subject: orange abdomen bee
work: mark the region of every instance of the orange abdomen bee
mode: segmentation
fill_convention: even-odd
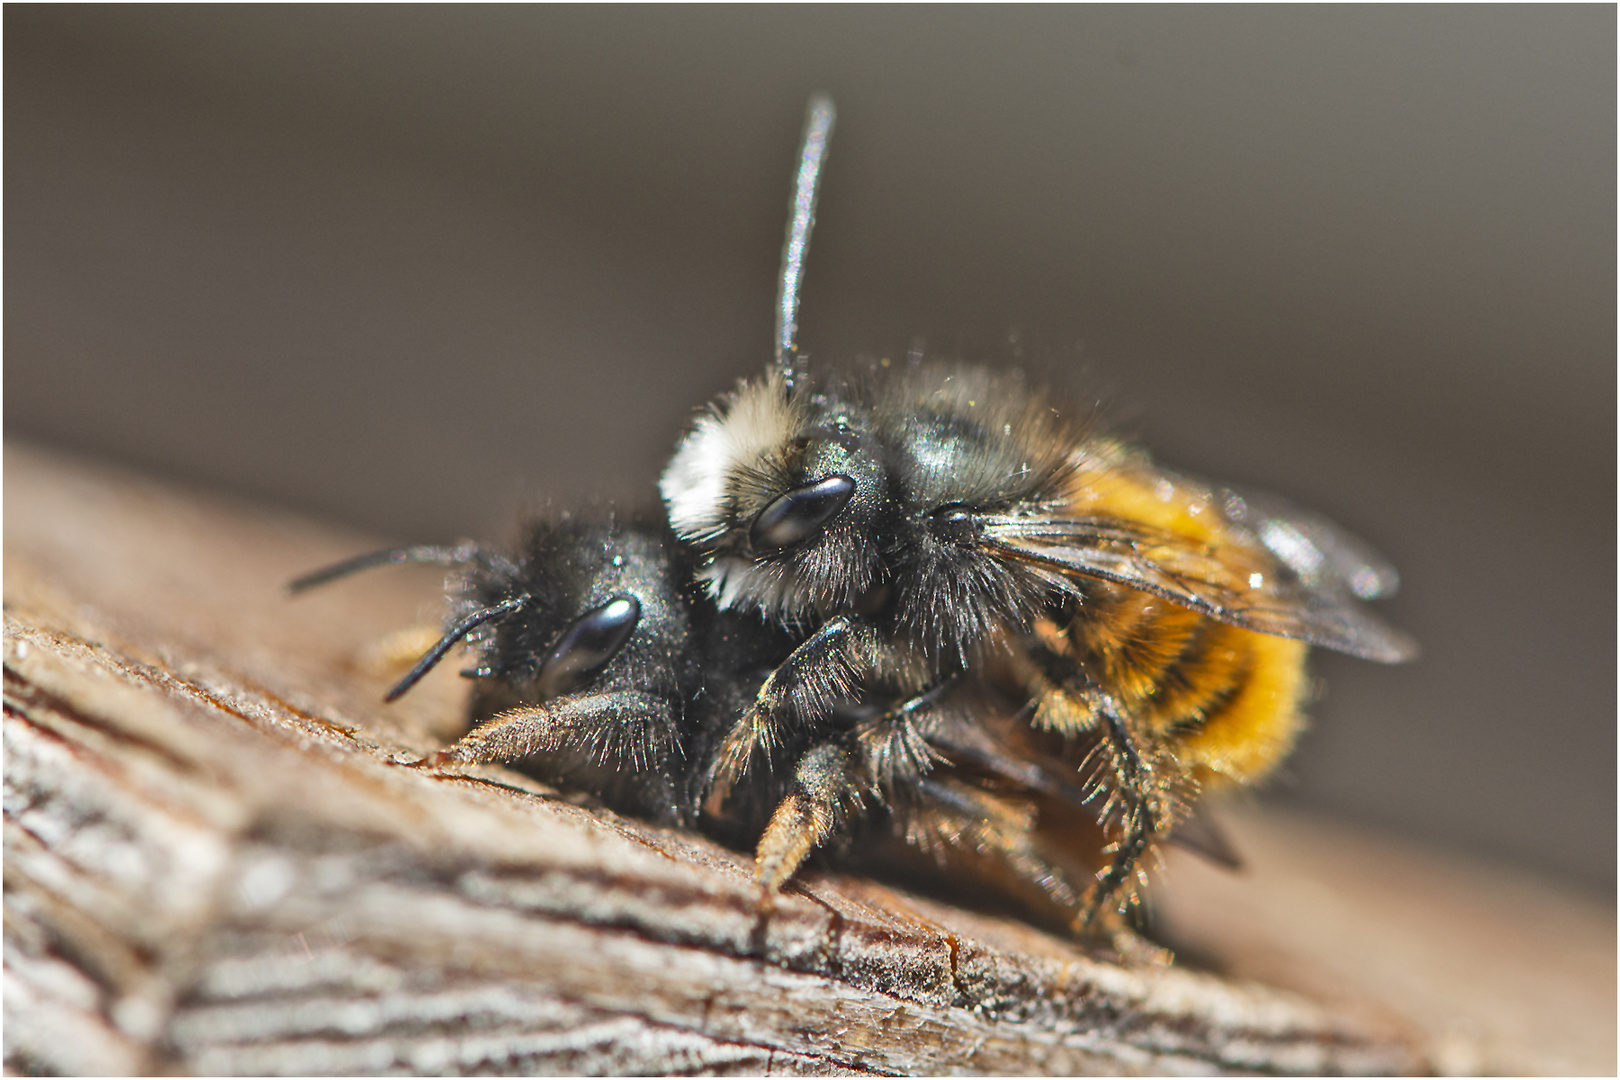
[[[780,835],[801,853],[832,829],[839,813],[813,813],[815,805],[903,802],[905,787],[925,782],[939,764],[985,772],[1043,799],[1056,792],[1094,814],[1111,844],[1077,921],[1083,928],[1134,899],[1138,863],[1153,842],[1172,833],[1202,788],[1260,780],[1289,751],[1298,730],[1308,644],[1389,663],[1412,656],[1412,642],[1366,613],[1360,602],[1393,592],[1397,575],[1363,545],[1326,522],[1276,499],[1218,488],[1157,467],[1136,451],[1090,430],[1078,410],[1028,387],[1013,373],[918,363],[811,377],[775,371],[745,384],[696,423],[664,476],[664,489],[677,535],[694,549],[701,579],[720,606],[760,612],[799,633],[802,641],[731,728],[712,769],[711,813],[741,777],[791,766],[771,759],[777,748],[822,739],[849,752],[822,752],[786,800]],[[839,699],[862,697],[899,703],[851,734],[829,720]],[[967,708],[967,732],[944,687],[993,688],[1003,704]],[[796,863],[773,854],[761,846],[766,885],[780,884]]]

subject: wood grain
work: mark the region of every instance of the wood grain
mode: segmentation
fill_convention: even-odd
[[[1174,860],[1162,893],[1183,953],[1229,972],[1111,966],[1018,922],[960,910],[859,877],[811,874],[768,913],[760,909],[746,856],[683,833],[625,820],[503,768],[439,777],[399,765],[458,733],[462,687],[447,669],[393,707],[378,701],[388,676],[368,667],[367,649],[401,627],[439,617],[434,573],[378,574],[292,602],[279,587],[298,572],[367,547],[368,541],[277,514],[11,445],[5,459],[5,1059],[8,1072],[289,1074],[454,1073],[976,1073],[1399,1072],[1593,1062],[1552,1056],[1555,1029],[1504,1046],[1470,1038],[1354,972],[1323,966],[1303,922],[1279,917],[1277,935],[1217,918],[1246,904]],[[1250,813],[1235,818],[1240,844],[1258,839],[1266,875],[1297,873],[1331,830]],[[1609,1055],[1613,1056],[1613,909],[1607,936]]]

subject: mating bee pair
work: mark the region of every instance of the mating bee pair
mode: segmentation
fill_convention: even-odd
[[[589,790],[620,810],[754,844],[761,886],[778,890],[816,847],[860,832],[860,850],[908,848],[1022,899],[1068,913],[1076,930],[1113,935],[1136,891],[1145,854],[1184,821],[1203,788],[1260,780],[1289,750],[1298,730],[1308,644],[1391,663],[1413,655],[1413,643],[1365,613],[1359,603],[1394,591],[1394,570],[1336,527],[1274,499],[1215,488],[1153,466],[1141,453],[1091,430],[1080,414],[1007,373],[917,363],[847,372],[807,371],[793,348],[798,291],[832,116],[829,102],[812,102],[784,256],[775,364],[709,408],[685,436],[660,481],[669,523],[571,515],[529,524],[515,555],[473,546],[406,548],[350,561],[295,582],[298,589],[387,562],[438,561],[461,567],[449,630],[388,696],[396,698],[462,640],[478,649],[472,731],[429,763],[530,760],[550,779]]]

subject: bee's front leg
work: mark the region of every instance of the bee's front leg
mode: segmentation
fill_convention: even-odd
[[[673,720],[669,701],[655,695],[628,690],[588,694],[571,694],[507,710],[475,728],[456,743],[431,755],[420,764],[425,768],[453,764],[504,763],[541,753],[574,751],[641,772],[663,765],[672,751]]]
[[[895,793],[908,790],[920,783],[944,757],[931,743],[929,736],[934,725],[931,709],[959,682],[960,674],[952,674],[941,679],[917,693],[892,705],[875,718],[859,722],[854,729],[855,744],[863,773],[876,795],[887,804]]]
[[[882,715],[808,751],[798,760],[787,795],[778,804],[756,848],[756,875],[767,896],[779,890],[794,874],[811,852],[825,843],[869,797],[888,806],[897,796],[910,800],[938,759],[919,729],[919,719],[955,681],[954,676],[890,707]]]
[[[857,616],[839,616],[829,620],[801,644],[764,681],[751,702],[722,741],[711,769],[705,808],[710,814],[719,814],[735,783],[748,769],[756,751],[769,751],[782,743],[784,732],[791,726],[809,724],[852,695],[859,684],[861,665],[856,658],[869,651],[874,631]]]

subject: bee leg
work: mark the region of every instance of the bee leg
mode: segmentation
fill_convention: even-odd
[[[915,725],[928,709],[960,682],[962,673],[956,672],[945,676],[915,695],[888,709],[879,722],[902,722]]]
[[[1130,900],[1130,890],[1126,888],[1135,871],[1137,863],[1147,848],[1150,838],[1148,832],[1138,827],[1127,825],[1125,834],[1118,843],[1109,867],[1099,875],[1093,894],[1080,924],[1082,929],[1089,929],[1109,906],[1111,901],[1116,901],[1115,914],[1123,913],[1118,909]]]
[[[1134,881],[1139,861],[1160,829],[1162,815],[1155,805],[1161,800],[1152,766],[1141,757],[1123,719],[1110,708],[1101,711],[1105,741],[1101,744],[1111,761],[1114,777],[1108,802],[1119,807],[1121,833],[1108,868],[1099,874],[1079,927],[1082,932],[1093,932],[1101,915],[1109,908],[1116,917],[1135,899]]]
[[[811,749],[798,762],[789,793],[775,810],[756,848],[756,878],[767,898],[780,890],[814,849],[824,843],[860,802],[852,759],[845,749],[827,742]]]
[[[976,859],[996,864],[985,870],[999,880],[1009,873],[1021,892],[1031,890],[1049,900],[1059,911],[1072,912],[1080,900],[1080,893],[1064,871],[1042,855],[1033,842],[1033,812],[1028,803],[978,788],[957,780],[927,778],[917,787],[921,798],[913,801],[900,815],[907,842],[927,852],[944,868],[961,861]]]
[[[929,741],[932,746],[949,753],[954,760],[967,763],[1002,779],[1063,800],[1077,807],[1087,807],[1094,801],[1092,792],[1081,786],[1059,779],[1046,769],[1025,761],[992,740],[982,732],[950,729],[929,733]]]
[[[855,736],[863,774],[887,802],[891,794],[921,782],[943,758],[929,740],[928,710],[957,683],[959,676],[951,674],[916,695],[890,708],[881,715],[858,726]]]
[[[502,712],[420,763],[422,767],[513,761],[539,753],[568,750],[588,754],[602,764],[613,760],[641,772],[663,765],[671,752],[674,723],[668,700],[654,695],[628,691],[564,696]]]
[[[734,784],[747,770],[752,756],[761,749],[772,750],[782,741],[782,729],[790,722],[806,723],[826,713],[838,699],[850,696],[858,681],[851,655],[858,645],[871,637],[870,629],[850,616],[839,616],[828,621],[795,649],[762,684],[754,700],[734,724],[721,743],[711,770],[705,808],[710,814],[720,814]]]

